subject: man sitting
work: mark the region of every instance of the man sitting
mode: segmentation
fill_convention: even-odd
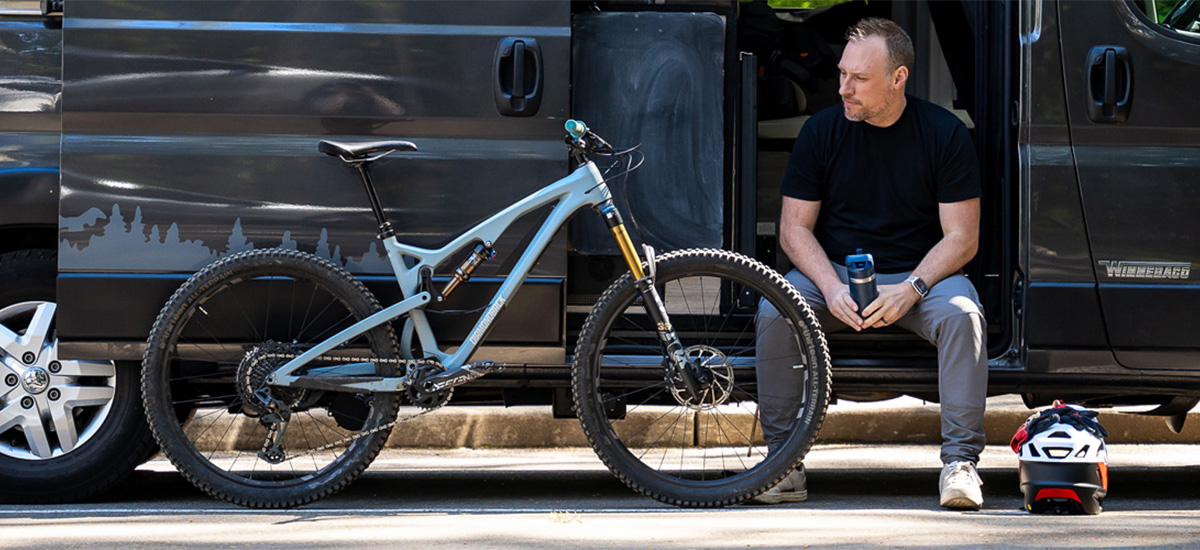
[[[897,24],[880,18],[865,18],[847,31],[848,44],[839,63],[842,104],[822,111],[808,119],[796,141],[782,186],[781,246],[796,268],[786,275],[815,311],[825,332],[896,326],[914,332],[937,346],[943,468],[939,479],[940,505],[949,508],[978,510],[982,505],[981,483],[975,468],[985,442],[983,423],[987,383],[986,324],[975,288],[960,270],[978,251],[981,184],[975,151],[966,128],[951,112],[904,93],[913,60],[912,41]],[[758,313],[757,373],[760,389],[760,420],[770,450],[782,442],[799,406],[803,372],[791,368],[802,360],[781,323],[770,322],[779,313],[764,304]],[[860,248],[874,256],[880,295],[860,312],[849,292],[844,259]],[[804,500],[807,496],[803,467],[755,501],[767,503]]]

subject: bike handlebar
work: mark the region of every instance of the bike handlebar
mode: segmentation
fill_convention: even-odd
[[[615,153],[614,149],[603,139],[588,129],[584,122],[570,118],[564,125],[567,135],[565,140],[572,153],[580,154],[584,154],[596,152],[605,153]]]

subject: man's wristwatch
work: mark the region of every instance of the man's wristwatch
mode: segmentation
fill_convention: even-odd
[[[915,276],[910,276],[904,281],[910,284],[915,291],[923,298],[929,293],[929,286],[919,277]]]

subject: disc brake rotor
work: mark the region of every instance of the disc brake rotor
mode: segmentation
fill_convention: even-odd
[[[709,410],[727,402],[732,394],[734,383],[734,375],[732,366],[723,352],[708,345],[695,345],[683,350],[686,368],[692,368],[698,379],[700,391],[695,395],[680,381],[668,380],[668,386],[672,395],[679,404],[694,410]]]

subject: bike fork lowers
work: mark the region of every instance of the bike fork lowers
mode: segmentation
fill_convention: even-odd
[[[700,395],[700,384],[695,373],[690,372],[686,365],[682,345],[670,321],[666,308],[654,283],[654,266],[650,265],[651,275],[647,276],[642,266],[642,262],[623,223],[621,216],[610,199],[596,206],[597,211],[605,221],[613,235],[624,258],[630,269],[643,300],[647,313],[655,324],[657,334],[665,353],[664,365],[674,378],[683,382],[691,394]],[[647,258],[652,263],[653,258]]]

